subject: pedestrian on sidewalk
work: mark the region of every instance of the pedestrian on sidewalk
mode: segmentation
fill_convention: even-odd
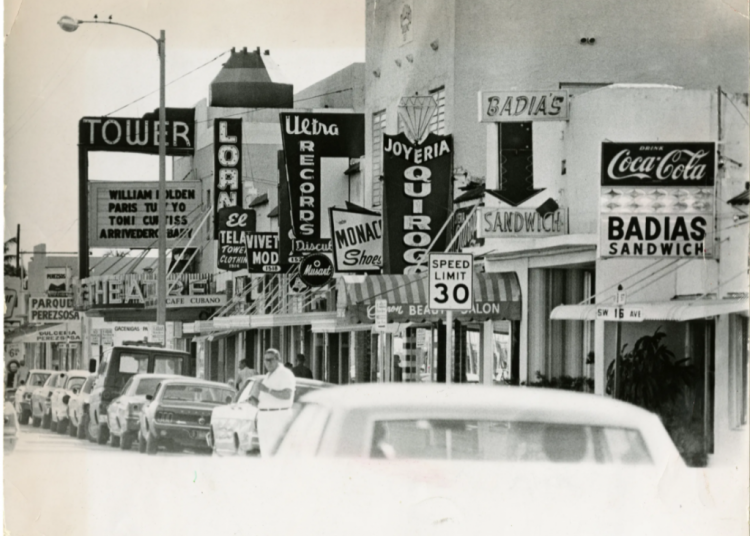
[[[292,373],[293,371],[295,377],[310,379],[313,379],[313,374],[310,368],[305,365],[305,358],[304,354],[300,353],[297,355],[296,366],[292,368]]]
[[[259,387],[257,424],[261,456],[266,457],[270,456],[277,441],[287,425],[292,413],[291,411],[296,385],[295,377],[291,370],[282,365],[279,351],[270,347],[264,354],[264,365],[267,371],[267,375],[260,383]]]

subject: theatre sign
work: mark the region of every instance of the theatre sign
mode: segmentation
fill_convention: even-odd
[[[714,193],[715,169],[715,144],[710,142],[650,143],[608,143],[602,143],[600,213],[600,257],[711,257],[713,253],[715,200]]]
[[[93,276],[82,280],[77,293],[77,307],[81,309],[137,309],[154,308],[156,304],[156,278],[150,274],[128,274],[127,275]],[[216,307],[226,304],[226,293],[217,293],[213,274],[171,274],[167,280],[168,286],[167,307],[173,308],[190,307]]]

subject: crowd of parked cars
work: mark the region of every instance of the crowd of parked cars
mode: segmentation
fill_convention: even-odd
[[[343,489],[356,485],[351,476],[365,470],[367,491],[343,494],[348,498],[369,497],[362,515],[371,510],[369,496],[382,487],[384,501],[403,501],[421,494],[457,490],[453,504],[482,504],[493,497],[503,497],[502,504],[511,505],[521,500],[573,508],[586,493],[586,512],[592,504],[605,509],[616,500],[628,505],[616,522],[628,524],[635,519],[638,530],[651,522],[631,514],[642,509],[643,497],[661,493],[666,478],[684,478],[686,467],[658,417],[636,406],[598,396],[547,389],[441,384],[367,384],[337,387],[320,381],[297,378],[292,419],[276,447],[275,458],[282,468],[296,460],[340,464]],[[257,409],[250,398],[263,375],[252,376],[236,389],[232,385],[188,377],[189,353],[152,347],[121,346],[113,348],[102,361],[97,372],[32,370],[24,384],[5,398],[5,448],[13,450],[19,423],[44,428],[80,439],[153,455],[160,451],[205,451],[220,455],[258,452]],[[421,527],[460,520],[453,506],[425,499],[411,515]],[[682,495],[665,510],[647,513],[659,519],[660,527],[685,527],[686,500]],[[512,518],[523,534],[547,532],[555,527],[553,518]],[[587,533],[612,533],[614,519],[586,518],[592,521]],[[495,511],[489,504],[479,519],[490,523]],[[336,467],[326,465],[326,482],[335,482]],[[675,484],[674,489],[687,490],[688,485]],[[509,520],[515,510],[504,509]]]
[[[8,394],[11,409],[17,415],[18,422],[100,444],[130,450],[135,444],[141,453],[155,454],[161,449],[175,451],[186,449],[221,453],[250,454],[259,452],[259,444],[256,424],[257,408],[250,403],[249,396],[255,383],[263,379],[263,375],[252,376],[238,389],[226,384],[187,377],[189,353],[148,346],[123,346],[111,349],[105,356],[96,373],[80,370],[60,371],[32,370],[19,388]],[[308,392],[331,385],[321,381],[299,379],[294,401]]]

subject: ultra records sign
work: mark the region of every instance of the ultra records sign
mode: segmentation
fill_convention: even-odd
[[[299,267],[299,276],[302,281],[310,287],[320,287],[325,285],[330,281],[333,276],[334,270],[333,264],[330,258],[326,255],[322,253],[314,253],[303,258]]]

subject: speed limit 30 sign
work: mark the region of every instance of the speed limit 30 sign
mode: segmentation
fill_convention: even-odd
[[[473,302],[473,256],[469,254],[445,253],[434,253],[429,255],[429,309],[444,310],[471,310]]]

